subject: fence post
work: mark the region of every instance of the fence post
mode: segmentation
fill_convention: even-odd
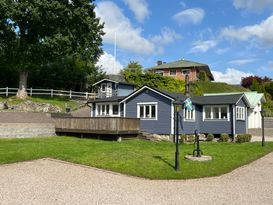
[[[51,89],[51,97],[53,97],[53,89]]]
[[[32,96],[32,86],[30,89],[30,96]]]
[[[6,97],[8,97],[8,87],[6,87]]]
[[[72,97],[72,91],[70,89],[70,93],[69,96],[71,100]]]
[[[86,99],[88,99],[88,92],[86,92]]]

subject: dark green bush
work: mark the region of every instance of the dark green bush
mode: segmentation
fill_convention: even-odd
[[[252,135],[250,134],[238,134],[236,138],[236,142],[238,143],[242,143],[249,142],[251,141]]]
[[[206,140],[207,141],[213,141],[214,139],[214,135],[211,133],[207,135]]]
[[[229,140],[229,135],[226,133],[222,133],[221,135],[220,133],[220,137],[219,141],[222,142],[228,142]]]

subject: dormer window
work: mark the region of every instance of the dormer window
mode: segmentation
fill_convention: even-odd
[[[104,92],[106,91],[106,84],[104,83],[102,83],[101,87],[101,91]]]

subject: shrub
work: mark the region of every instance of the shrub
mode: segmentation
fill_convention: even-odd
[[[184,134],[180,135],[180,142],[183,143],[190,142],[194,142],[195,140],[195,136],[193,135],[187,135]]]
[[[214,137],[214,135],[210,133],[210,134],[207,135],[206,140],[207,141],[213,141]]]
[[[252,135],[250,134],[238,134],[236,138],[236,142],[238,143],[242,143],[249,142],[251,141]]]
[[[195,140],[195,136],[193,135],[187,135],[187,142],[194,142]]]
[[[219,141],[222,142],[228,142],[229,140],[229,135],[226,133],[222,133],[220,136],[220,137]]]
[[[180,141],[181,143],[185,143],[187,140],[187,138],[185,134],[181,134],[183,135],[180,135]]]

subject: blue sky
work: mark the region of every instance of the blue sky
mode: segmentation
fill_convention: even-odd
[[[181,59],[185,59],[207,64],[210,66],[216,80],[239,85],[241,77],[252,75],[267,76],[273,78],[273,0],[211,0],[207,1],[201,0],[168,0],[118,0],[112,1],[100,0],[96,0],[96,14],[105,24],[104,30],[106,34],[103,38],[103,45],[104,53],[101,57],[98,63],[107,73],[117,73],[131,61],[138,61],[145,69],[154,66],[157,60],[161,60],[165,62],[169,62]],[[115,35],[116,35],[117,49],[116,60],[114,56]]]

